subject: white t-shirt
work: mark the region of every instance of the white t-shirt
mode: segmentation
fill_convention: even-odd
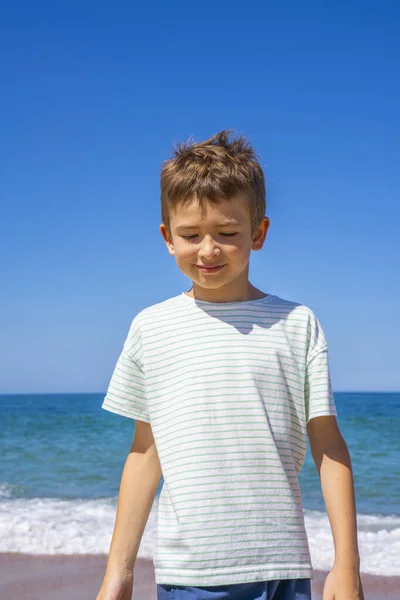
[[[298,478],[307,448],[306,425],[312,417],[336,414],[329,373],[327,343],[322,329],[313,312],[306,306],[271,295],[256,300],[228,303],[213,303],[196,300],[183,293],[141,311],[133,320],[102,406],[107,410],[151,424],[164,479],[160,496],[156,542],[153,559],[156,583],[173,585],[212,586],[278,579],[313,578]]]

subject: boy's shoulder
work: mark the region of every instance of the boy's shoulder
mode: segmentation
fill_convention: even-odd
[[[179,310],[180,300],[180,295],[171,297],[164,300],[150,305],[140,310],[133,318],[132,324],[140,328],[148,326],[153,327],[158,323],[162,322],[169,318]]]
[[[292,300],[285,299],[277,296],[275,296],[278,306],[281,306],[283,310],[287,310],[288,314],[292,314],[297,317],[303,317],[307,319],[311,319],[316,318],[314,311],[307,305],[303,303]]]
[[[321,327],[317,317],[313,310],[308,305],[292,300],[287,299],[277,296],[272,296],[271,301],[269,304],[271,311],[275,313],[278,319],[282,319],[289,330],[296,331],[296,335],[306,335],[308,339],[313,331]]]
[[[144,308],[137,313],[136,317],[144,320],[153,318],[162,314],[168,313],[176,309],[180,303],[181,294],[177,295],[155,303],[148,306]]]
[[[305,304],[270,294],[253,305],[257,310],[244,311],[244,318],[248,319],[250,315],[258,320],[268,318],[270,325],[279,327],[287,338],[298,345],[302,344],[310,357],[326,347],[327,343],[323,330],[316,316],[311,308]],[[183,331],[196,319],[193,310],[194,303],[187,300],[184,294],[180,294],[146,307],[139,311],[132,320],[127,339],[127,344],[158,344],[159,340],[165,337],[166,333],[170,334],[176,331]],[[215,320],[210,321],[212,327]]]
[[[185,318],[189,320],[193,318],[193,314],[189,311],[185,312],[185,307],[189,308],[193,306],[193,302],[185,297],[185,293],[182,293],[145,307],[136,314],[133,320],[137,325],[146,327],[146,325],[153,327],[158,323],[159,324],[176,316],[181,323]],[[279,317],[289,320],[297,321],[315,322],[317,319],[312,309],[308,306],[299,302],[283,298],[276,295],[270,294],[264,298],[262,302],[257,302],[257,313],[264,312],[274,314]],[[220,308],[223,310],[223,303]]]

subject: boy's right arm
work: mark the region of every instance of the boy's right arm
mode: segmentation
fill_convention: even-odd
[[[109,600],[132,597],[128,594],[122,595],[124,590],[117,591],[119,581],[122,585],[132,579],[134,566],[142,536],[147,522],[162,473],[160,464],[150,424],[142,421],[136,421],[135,433],[133,442],[123,470],[120,487],[115,525],[108,558],[105,576],[97,600]]]

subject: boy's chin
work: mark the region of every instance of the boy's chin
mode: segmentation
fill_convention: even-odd
[[[199,289],[214,290],[225,287],[228,282],[225,280],[220,280],[201,281],[192,279],[192,284]]]

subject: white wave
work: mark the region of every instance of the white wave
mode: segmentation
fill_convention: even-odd
[[[64,500],[44,498],[34,498],[32,499],[13,499],[0,502],[0,552],[21,552],[29,554],[108,554],[115,520],[117,502],[115,498],[90,500]],[[155,536],[157,511],[152,508],[139,550],[139,556],[152,558]]]
[[[0,552],[22,552],[32,554],[108,554],[116,514],[116,498],[89,500],[66,500],[42,498],[32,499],[1,499],[0,504]],[[400,516],[358,515],[358,538],[361,562],[361,570],[366,573],[381,575],[400,575]],[[322,512],[305,510],[305,520],[313,566],[315,569],[328,570],[332,567],[334,556],[334,547],[327,514]],[[138,556],[152,559],[156,534],[158,506],[158,497],[156,497],[140,545]]]
[[[8,482],[1,482],[0,485],[0,499],[6,498],[10,498],[21,493],[23,490],[22,486],[6,483]]]
[[[395,515],[388,516],[376,515],[365,515],[357,514],[358,542],[362,572],[384,576],[395,575],[400,575],[400,517]],[[334,557],[334,546],[329,522],[326,512],[304,510],[305,522],[313,565],[314,569],[327,570],[332,568]]]

